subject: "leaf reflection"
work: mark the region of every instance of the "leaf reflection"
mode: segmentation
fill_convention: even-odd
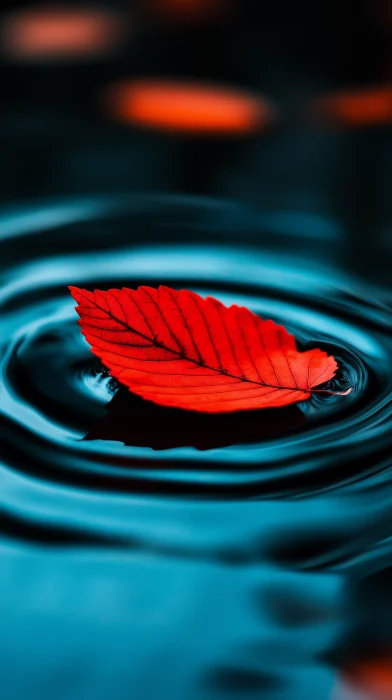
[[[303,425],[306,419],[301,410],[293,405],[279,409],[241,411],[237,413],[225,414],[204,414],[159,406],[129,393],[126,389],[120,388],[106,407],[108,414],[91,429],[84,440],[107,440],[121,442],[128,446],[148,447],[157,450],[162,450],[188,446],[201,450],[206,450],[238,444],[255,443],[279,437]]]

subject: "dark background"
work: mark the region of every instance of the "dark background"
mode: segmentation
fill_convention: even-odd
[[[109,3],[106,9],[117,10],[124,35],[109,52],[98,49],[86,58],[78,58],[77,50],[60,57],[43,50],[41,56],[11,56],[6,44],[11,20],[5,9],[2,23],[1,100],[1,133],[2,171],[0,182],[1,201],[29,198],[126,191],[194,193],[249,202],[264,206],[291,207],[339,217],[365,234],[377,235],[391,216],[391,193],[390,123],[346,124],[308,118],[307,106],[312,99],[338,90],[365,89],[392,84],[392,21],[389,0],[303,2],[252,2],[248,0],[221,0],[219,12],[202,11],[215,3],[199,2],[199,11],[165,12],[165,0]],[[272,101],[277,111],[276,124],[257,134],[203,137],[192,134],[167,134],[115,123],[103,106],[103,90],[119,78],[167,77],[250,91]],[[46,3],[45,8],[63,7],[105,10],[105,3],[86,4]],[[22,3],[17,7],[36,8],[32,3]],[[15,14],[16,3],[8,3],[9,9]]]

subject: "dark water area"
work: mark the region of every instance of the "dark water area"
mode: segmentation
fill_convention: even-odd
[[[387,237],[362,241],[354,255],[350,230],[337,219],[294,211],[287,213],[194,196],[113,195],[62,199],[4,208],[0,222],[2,241],[1,302],[1,409],[4,440],[0,511],[2,650],[0,668],[5,698],[124,698],[167,700],[263,697],[272,700],[336,699],[344,668],[392,648],[391,572],[392,568],[392,322],[391,251]],[[320,347],[336,357],[340,368],[330,387],[338,392],[353,387],[349,396],[314,395],[309,401],[282,409],[212,416],[159,407],[132,396],[109,376],[82,338],[67,285],[103,289],[163,284],[249,307],[255,313],[283,324],[297,338],[300,348]]]

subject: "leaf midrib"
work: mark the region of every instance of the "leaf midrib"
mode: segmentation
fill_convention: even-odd
[[[262,382],[258,382],[250,379],[245,376],[241,377],[211,366],[188,357],[185,354],[169,348],[159,341],[154,338],[151,338],[143,333],[135,329],[127,323],[117,318],[111,311],[101,307],[99,304],[94,301],[95,306],[113,320],[122,325],[125,329],[130,331],[154,344],[155,346],[160,348],[177,356],[202,368],[208,369],[222,375],[236,379],[244,383],[251,383],[263,387],[272,388],[278,390],[290,390],[294,392],[311,393],[315,392],[318,393],[318,390],[304,389],[297,387],[291,387],[283,385],[275,385]],[[121,303],[117,300],[121,307],[123,308]],[[125,315],[126,315],[124,308],[123,310]]]

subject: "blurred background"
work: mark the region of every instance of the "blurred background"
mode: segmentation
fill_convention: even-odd
[[[336,218],[359,236],[384,236],[391,219],[392,160],[391,155],[392,103],[392,10],[390,0],[323,0],[316,4],[307,0],[266,2],[250,0],[132,0],[97,2],[3,3],[1,22],[1,147],[3,167],[0,182],[1,201],[131,191],[198,194],[239,201],[270,209],[294,210]]]

